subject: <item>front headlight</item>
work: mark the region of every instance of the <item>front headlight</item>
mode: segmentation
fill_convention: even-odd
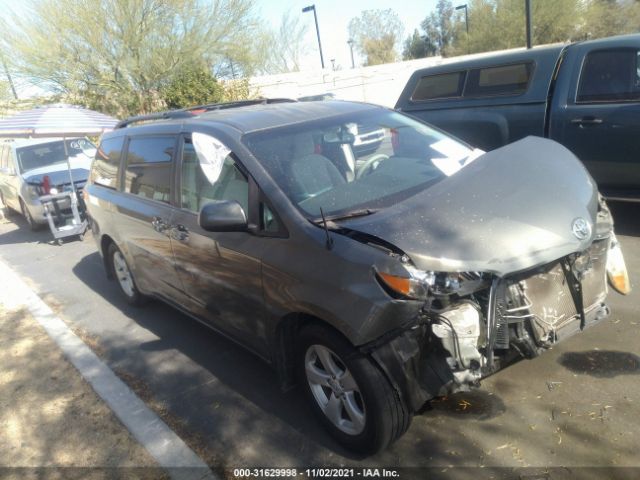
[[[36,186],[32,185],[28,185],[26,189],[27,193],[30,198],[35,199],[39,198],[40,194],[40,189]]]
[[[468,295],[484,288],[490,284],[489,276],[481,272],[440,272],[422,271],[410,265],[404,265],[407,276],[400,276],[379,271],[375,272],[384,285],[396,293],[412,299],[426,299],[429,294],[443,296],[455,294],[462,296]]]
[[[609,282],[614,289],[625,296],[631,292],[631,287],[626,266],[621,248],[616,236],[612,233],[611,241],[609,251],[607,257],[607,263],[606,268]]]

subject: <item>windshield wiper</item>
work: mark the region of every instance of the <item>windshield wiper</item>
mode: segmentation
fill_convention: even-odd
[[[326,222],[333,222],[338,221],[345,220],[357,217],[366,216],[376,213],[379,210],[375,209],[359,209],[345,212],[345,213],[333,215],[325,215],[323,219],[322,217],[311,220],[314,224],[322,225]]]

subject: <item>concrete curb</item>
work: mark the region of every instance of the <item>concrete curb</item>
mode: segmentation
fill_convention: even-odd
[[[182,439],[167,426],[165,422],[146,406],[144,402],[105,365],[84,342],[69,329],[66,325],[12,269],[0,260],[0,302],[10,309],[26,307],[68,359],[125,426],[133,436],[169,474],[173,479],[180,480],[203,479],[216,480],[217,478],[202,459],[184,443]]]

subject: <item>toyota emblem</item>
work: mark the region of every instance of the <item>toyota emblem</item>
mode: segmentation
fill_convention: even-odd
[[[572,225],[572,229],[573,233],[577,239],[581,240],[585,240],[587,238],[591,235],[591,226],[589,222],[581,217],[577,217],[579,218],[574,219]]]

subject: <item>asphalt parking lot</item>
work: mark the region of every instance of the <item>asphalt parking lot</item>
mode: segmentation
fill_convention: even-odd
[[[358,458],[341,449],[324,433],[306,407],[300,391],[280,392],[274,372],[254,355],[162,303],[153,302],[141,309],[128,306],[121,298],[115,284],[107,280],[93,240],[88,234],[83,242],[71,240],[61,246],[53,245],[49,231],[31,232],[19,217],[0,221],[0,259],[17,272],[60,317],[210,465],[221,471],[241,467],[365,466],[370,467],[539,467],[640,467],[637,443],[640,433],[640,231],[640,204],[615,204],[612,208],[634,290],[627,298],[610,291],[609,304],[613,312],[608,320],[570,339],[539,358],[521,362],[485,380],[480,390],[435,401],[422,413],[416,416],[408,433],[386,451],[374,457]],[[592,478],[604,478],[596,472]]]

